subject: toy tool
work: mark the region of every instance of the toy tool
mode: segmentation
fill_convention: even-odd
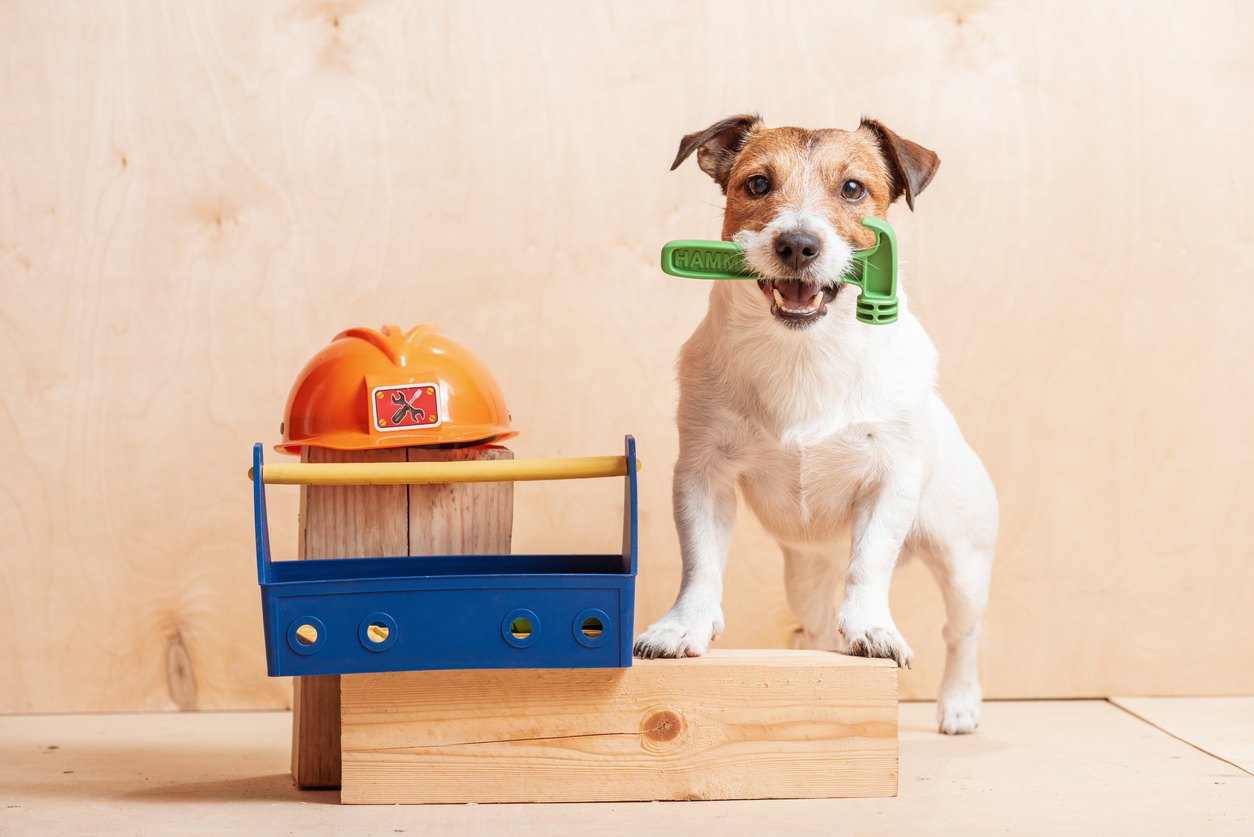
[[[869,215],[861,220],[862,225],[876,232],[876,244],[870,248],[854,251],[852,265],[841,281],[861,288],[856,307],[857,320],[871,324],[888,324],[896,321],[898,313],[897,286],[897,245],[893,228],[886,221]],[[715,280],[760,279],[745,264],[743,247],[735,242],[704,240],[677,240],[664,245],[661,256],[661,268],[666,273],[677,277]]]
[[[631,665],[638,535],[637,469],[634,438],[627,436],[624,456],[550,460],[264,465],[261,444],[254,446],[252,469],[258,575],[262,596],[269,675],[312,675],[446,669],[627,667]],[[272,562],[264,487],[266,483],[324,485],[378,485],[587,478],[625,476],[622,552],[608,555],[443,555]]]

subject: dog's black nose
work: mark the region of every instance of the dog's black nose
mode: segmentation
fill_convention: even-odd
[[[804,231],[795,230],[780,233],[775,240],[775,250],[781,261],[792,269],[799,271],[816,258],[821,252],[822,243],[818,236]]]

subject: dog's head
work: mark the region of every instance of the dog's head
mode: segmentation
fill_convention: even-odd
[[[820,320],[840,290],[854,250],[874,245],[875,233],[860,224],[865,216],[885,217],[889,205],[904,194],[909,207],[931,180],[941,162],[936,154],[899,136],[875,120],[863,119],[857,131],[767,128],[757,115],[734,116],[683,138],[672,171],[696,150],[698,166],[718,183],[727,197],[722,237],[745,246],[748,266],[765,279],[757,282],[771,314],[786,325],[803,328]]]

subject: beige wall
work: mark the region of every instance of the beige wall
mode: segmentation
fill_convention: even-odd
[[[1253,290],[1254,20],[1245,4],[952,2],[767,4],[51,3],[33,0],[0,7],[0,672],[0,712],[283,706],[289,685],[265,678],[246,466],[252,441],[275,442],[287,387],[304,361],[344,326],[433,322],[477,350],[499,375],[521,434],[512,445],[521,457],[613,453],[631,431],[645,460],[637,630],[666,609],[678,585],[678,555],[669,509],[669,472],[675,456],[673,357],[704,311],[706,286],[660,275],[655,257],[666,239],[718,235],[720,196],[694,165],[667,173],[679,136],[735,111],[761,110],[771,124],[852,127],[864,111],[939,153],[945,164],[913,213],[895,208],[909,290],[941,352],[943,393],[1000,489],[1003,522],[981,664],[990,696],[1254,693]],[[611,551],[617,542],[620,487],[520,486],[515,548]],[[730,558],[725,647],[785,645],[794,622],[783,600],[778,550],[745,512]],[[894,586],[894,614],[919,658],[902,695],[930,696],[940,673],[940,598],[919,566],[905,567]],[[296,489],[271,489],[276,550],[294,552]]]

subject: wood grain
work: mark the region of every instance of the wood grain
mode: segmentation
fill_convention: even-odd
[[[412,555],[509,553],[513,502],[513,483],[472,483],[441,485],[302,486],[299,558],[305,560]],[[340,675],[293,677],[292,775],[299,788],[336,788],[340,786]],[[440,451],[415,447],[347,451],[308,446],[302,448],[301,462],[318,463],[500,461],[514,458],[511,451],[498,445]]]
[[[616,454],[630,431],[643,457],[637,626],[642,630],[674,601],[681,571],[670,501],[678,349],[705,313],[708,286],[662,275],[656,258],[666,240],[718,235],[720,191],[692,162],[668,172],[680,137],[733,113],[759,109],[771,125],[853,127],[864,112],[938,153],[944,163],[912,212],[894,207],[905,289],[940,351],[942,392],[1000,490],[1002,526],[980,664],[988,696],[1254,694],[1254,433],[1254,154],[1253,11],[1240,1],[1012,4],[943,0],[904,4],[587,2],[438,4],[429,2],[71,3],[13,0],[0,5],[0,546],[0,712],[279,708],[291,701],[287,682],[265,677],[246,470],[251,442],[277,443],[284,399],[301,366],[345,327],[433,322],[477,352],[500,380],[520,436],[509,443],[520,458]],[[617,551],[621,487],[611,481],[518,486],[513,551]],[[779,549],[742,509],[727,569],[727,647],[787,647],[795,621],[784,599]],[[903,697],[934,695],[943,658],[940,598],[923,568],[912,564],[894,581],[894,617],[917,657],[900,682]],[[269,489],[274,553],[295,554],[299,491]]]
[[[408,485],[368,485],[330,486],[310,485],[301,487],[301,538],[297,556],[304,560],[368,557],[384,557],[409,554],[409,510]],[[303,447],[301,461],[313,463],[406,462],[406,447],[358,451],[342,451],[316,447]]]
[[[327,486],[309,485],[300,487],[300,534],[297,557],[302,560],[395,556],[406,553],[409,541],[407,485],[365,486]],[[291,773],[299,788],[335,788],[340,786],[340,678],[337,674],[293,677],[293,723]],[[301,462],[315,463],[406,462],[406,448],[347,451],[308,446],[301,448]]]
[[[511,550],[514,496],[514,483],[460,483],[416,485],[409,486],[408,523],[409,555],[468,554],[509,554]],[[513,452],[505,448],[486,446],[462,450],[434,451],[413,447],[407,449],[408,462],[513,460]]]
[[[315,675],[292,677],[293,701],[290,770],[295,785],[302,789],[331,789],[340,787],[341,777],[340,735],[341,687],[339,675]]]
[[[1111,697],[1112,703],[1161,730],[1254,776],[1254,696],[1236,697],[1180,698],[1176,697]]]
[[[339,806],[337,792],[299,792],[284,773],[289,718],[282,712],[0,716],[0,787],[4,787],[5,837],[43,837],[50,834],[110,834],[203,837],[208,832],[266,837],[353,834],[459,837],[582,837],[818,835],[914,835],[964,837],[1011,834],[1248,837],[1254,778],[1144,723],[1106,701],[990,701],[979,735],[943,738],[933,729],[934,703],[903,703],[900,708],[900,794],[896,799],[770,800],[703,803],[502,805]],[[1239,728],[1252,729],[1248,713]]]
[[[630,669],[486,670],[343,676],[342,719],[344,778],[341,800],[346,803],[624,801],[629,800],[801,798],[897,795],[896,666],[883,662],[801,651],[747,652],[727,651],[689,660],[637,661]]]

